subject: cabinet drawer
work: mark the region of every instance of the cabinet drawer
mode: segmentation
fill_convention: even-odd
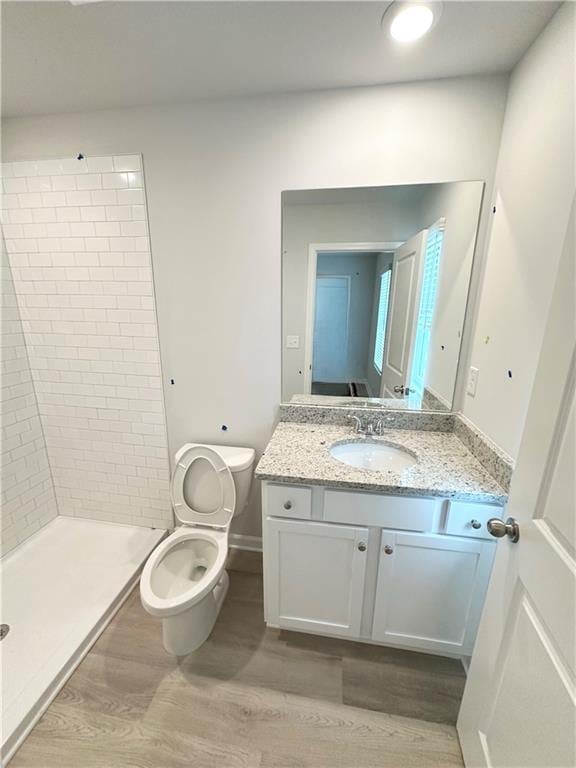
[[[304,487],[281,484],[267,484],[265,487],[265,511],[268,516],[279,517],[285,517],[295,519],[311,519],[311,501],[312,493],[310,487]]]
[[[502,507],[497,506],[465,502],[454,501],[449,503],[445,527],[445,533],[449,535],[471,537],[486,539],[492,539],[487,530],[486,524],[489,519],[493,517],[502,517],[504,511]]]
[[[353,492],[326,490],[325,495],[323,520],[348,524],[356,524],[412,531],[428,531],[432,529],[436,513],[441,508],[442,500],[412,498]]]

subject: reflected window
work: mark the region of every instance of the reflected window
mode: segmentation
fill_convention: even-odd
[[[431,227],[427,236],[422,286],[416,332],[412,377],[412,386],[418,393],[423,394],[434,313],[438,288],[441,255],[444,235],[444,220],[442,219]]]
[[[384,346],[386,334],[386,327],[388,312],[390,288],[391,271],[390,269],[380,275],[380,283],[378,309],[376,328],[376,333],[374,351],[374,366],[380,375],[382,372],[382,365],[384,353]]]

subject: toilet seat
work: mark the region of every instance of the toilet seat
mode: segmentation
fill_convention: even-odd
[[[187,525],[195,525],[223,527],[228,525],[234,513],[236,502],[236,492],[234,480],[227,464],[219,453],[208,446],[190,444],[178,457],[171,483],[171,496],[175,515],[180,523]],[[203,512],[195,509],[190,506],[185,496],[185,483],[187,474],[195,462],[200,460],[206,461],[210,464],[219,484],[220,500],[214,509],[208,512]]]
[[[222,531],[192,527],[183,527],[178,529],[159,544],[149,557],[144,567],[140,581],[140,592],[143,605],[150,614],[162,617],[172,616],[186,610],[201,600],[216,586],[223,574],[228,550],[227,543],[227,531]],[[209,547],[213,547],[214,558],[197,581],[192,578],[196,569],[196,565],[201,559],[203,568],[206,560],[198,557],[198,546],[204,543]],[[176,573],[178,564],[170,561],[176,559],[180,551],[188,576]],[[181,587],[186,582],[190,585],[171,595],[172,586],[177,578]],[[165,569],[166,578],[162,579],[159,569]]]

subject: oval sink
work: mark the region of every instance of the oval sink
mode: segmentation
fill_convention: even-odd
[[[330,447],[330,454],[339,461],[352,467],[376,471],[392,471],[401,472],[417,463],[417,458],[410,452],[399,447],[377,442],[355,442],[336,443]]]

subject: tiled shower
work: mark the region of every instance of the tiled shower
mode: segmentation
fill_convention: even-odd
[[[141,566],[173,521],[169,493],[169,466],[159,345],[142,162],[140,155],[85,158],[80,154],[69,159],[6,163],[2,167],[2,550],[2,716],[2,753],[8,758],[137,581]]]
[[[56,516],[57,512],[55,493],[49,466],[45,441],[40,419],[15,291],[5,249],[2,247],[2,275],[1,372],[2,376],[1,395],[2,436],[2,523],[1,540],[3,553],[8,552],[31,535]]]
[[[160,362],[142,162],[140,155],[85,158],[75,158],[3,164],[3,229],[11,272],[3,276],[8,301],[18,306],[5,306],[15,331],[4,336],[13,359],[4,356],[6,409],[16,414],[5,421],[7,461],[15,464],[11,483],[6,489],[5,545],[8,550],[57,512],[62,515],[165,528],[170,525],[169,474]],[[30,475],[32,462],[37,475]]]

